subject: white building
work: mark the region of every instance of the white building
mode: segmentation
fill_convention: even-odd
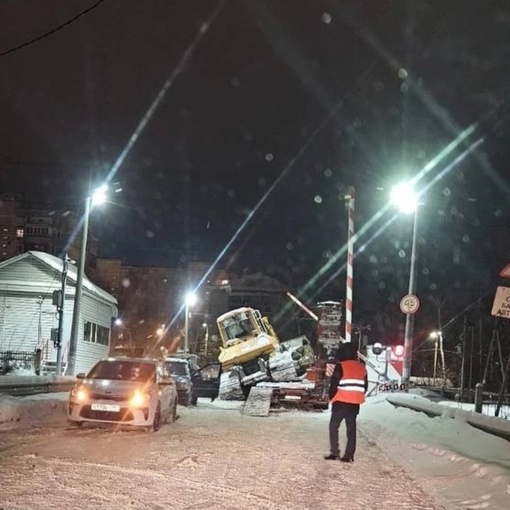
[[[33,353],[38,348],[42,349],[43,361],[56,361],[56,351],[51,340],[51,330],[58,327],[57,309],[53,304],[53,291],[61,289],[63,262],[58,257],[42,252],[30,251],[0,263],[0,356],[8,351]],[[83,294],[77,346],[76,373],[88,371],[95,362],[107,356],[109,349],[112,318],[117,316],[117,299],[83,277]],[[71,329],[77,270],[75,265],[69,264],[65,297],[62,350],[64,364],[67,359]]]

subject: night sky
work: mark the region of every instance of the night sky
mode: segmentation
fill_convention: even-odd
[[[442,302],[446,321],[478,297],[492,294],[500,271],[509,261],[509,177],[510,5],[507,1],[314,1],[105,0],[78,20],[44,39],[0,57],[0,189],[55,206],[78,208],[90,185],[100,182],[110,171],[165,82],[174,74],[171,86],[114,177],[123,190],[106,209],[93,213],[93,230],[100,240],[100,256],[119,257],[134,265],[185,265],[188,260],[213,261],[254,209],[254,213],[218,264],[238,270],[259,270],[286,282],[296,294],[346,242],[347,220],[344,197],[350,185],[356,188],[356,229],[360,229],[379,211],[385,211],[358,240],[355,270],[355,315],[384,331],[392,321],[403,322],[397,303],[407,290],[412,220],[386,207],[391,186],[402,179],[422,176],[415,187],[422,191],[418,231],[418,294],[425,306],[417,327],[429,330],[436,314],[432,299]],[[4,0],[0,2],[0,53],[36,38],[96,4],[98,0]],[[303,294],[305,299],[344,299],[344,255]],[[218,8],[216,17],[192,49],[201,28]],[[457,139],[458,143],[434,165],[428,164]]]

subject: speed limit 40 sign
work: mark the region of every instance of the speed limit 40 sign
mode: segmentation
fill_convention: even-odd
[[[404,296],[401,300],[400,304],[400,308],[403,313],[411,315],[417,312],[420,306],[420,302],[417,296],[410,294]]]

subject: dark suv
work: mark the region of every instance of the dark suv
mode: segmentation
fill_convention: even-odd
[[[167,370],[176,382],[176,385],[179,405],[188,406],[192,403],[192,382],[189,361],[186,359],[175,357],[165,358],[164,364]]]

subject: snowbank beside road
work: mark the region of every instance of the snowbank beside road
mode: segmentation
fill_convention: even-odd
[[[453,410],[444,408],[444,413],[435,417],[403,407],[395,407],[387,401],[386,394],[374,397],[370,397],[361,409],[359,422],[362,429],[393,458],[416,474],[427,488],[435,493],[443,500],[447,500],[457,508],[507,508],[510,495],[510,442],[477,429],[470,425],[465,420],[452,419]],[[418,400],[429,410],[437,412],[436,405],[421,398],[416,398],[412,395],[399,395],[399,398]]]
[[[428,399],[418,395],[404,394],[392,394],[387,397],[388,402],[396,406],[405,407],[434,416],[443,416],[446,418],[454,419],[466,422],[472,426],[505,439],[510,440],[510,421],[497,417],[489,416],[444,405],[444,404],[431,402]]]
[[[13,397],[5,395],[0,395],[0,430],[3,430],[20,426],[25,426],[42,423],[52,423],[63,422],[66,418],[66,408],[68,393],[63,393],[41,394],[28,397]]]

